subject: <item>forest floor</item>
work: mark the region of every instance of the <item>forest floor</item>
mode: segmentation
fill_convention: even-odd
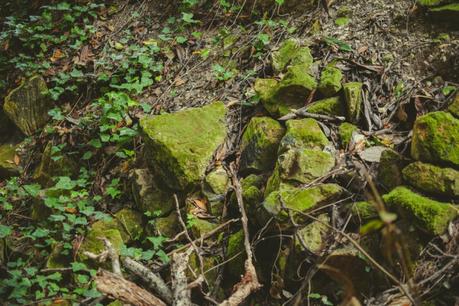
[[[26,78],[38,74],[44,77],[56,106],[50,113],[51,121],[43,131],[26,137],[16,129],[5,128],[0,121],[0,142],[19,144],[12,161],[19,169],[16,175],[0,181],[0,301],[9,304],[77,303],[92,305],[107,304],[116,298],[125,302],[122,297],[98,293],[93,282],[96,270],[77,256],[91,225],[125,207],[135,207],[137,199],[131,186],[133,170],[145,167],[144,139],[136,133],[140,118],[192,109],[220,101],[226,105],[228,132],[225,145],[214,156],[214,165],[237,165],[241,154],[241,141],[248,122],[254,117],[268,115],[253,86],[258,78],[282,79],[286,74],[273,71],[272,58],[285,40],[293,38],[309,48],[315,61],[310,73],[318,80],[323,68],[332,63],[344,73],[343,82],[363,82],[363,115],[358,125],[360,138],[353,140],[353,147],[340,147],[339,122],[326,117],[315,117],[327,138],[331,140],[340,173],[351,173],[351,177],[329,174],[319,181],[337,182],[347,190],[346,200],[352,203],[377,198],[386,192],[377,180],[381,155],[358,145],[391,148],[409,159],[413,125],[418,117],[431,112],[445,110],[454,99],[459,87],[459,31],[446,22],[434,20],[414,1],[355,0],[321,1],[310,9],[288,13],[277,8],[263,13],[233,5],[228,1],[204,1],[196,6],[178,5],[168,1],[115,1],[92,7],[83,1],[75,1],[67,6],[64,1],[51,1],[50,7],[41,7],[43,1],[32,1],[31,8],[42,15],[33,20],[31,11],[15,18],[0,17],[0,74],[0,93],[1,101]],[[398,239],[414,240],[412,226],[384,220],[384,227],[375,229],[382,237],[380,256],[369,259],[366,263],[385,278],[362,292],[357,282],[344,272],[328,271],[336,283],[321,290],[310,286],[312,278],[338,245],[366,244],[365,235],[359,229],[365,222],[349,225],[351,217],[337,202],[326,206],[334,232],[328,235],[326,246],[317,254],[307,251],[292,280],[282,279],[282,232],[273,234],[257,228],[250,236],[255,264],[263,265],[264,252],[275,255],[274,264],[260,279],[262,288],[248,298],[247,305],[362,305],[416,305],[422,301],[432,301],[433,305],[452,305],[459,302],[458,281],[459,224],[452,222],[442,235],[420,235],[422,249],[417,251],[415,268],[406,269],[407,249]],[[186,232],[193,222],[185,220],[185,231],[174,237],[150,236],[135,242],[121,255],[136,259],[152,271],[162,275],[170,286],[170,260],[175,252],[190,241],[195,252],[200,238]],[[217,304],[235,293],[240,285],[251,281],[235,279],[228,285],[223,262],[214,266],[219,273],[213,281],[225,288],[222,293],[206,280],[189,284],[199,288],[192,296],[200,304]],[[42,165],[48,143],[54,155],[60,153],[75,160],[78,176],[50,171],[49,177],[56,185],[36,181],[37,165]],[[38,199],[65,203],[65,208],[51,215],[49,223],[30,212]],[[223,241],[242,228],[239,214],[231,211],[218,220],[225,237]],[[201,210],[181,212],[188,218],[217,219],[200,204],[206,201],[202,194],[189,196]],[[49,266],[49,260],[58,244],[72,260],[61,266]],[[204,237],[199,244],[206,254],[216,253],[220,242],[212,240],[204,245]],[[129,276],[129,280],[148,288],[148,282]],[[252,253],[241,244],[236,257]],[[204,264],[199,254],[195,260],[203,273]],[[302,107],[315,101],[313,92]],[[234,189],[237,195],[237,178],[232,177]],[[57,187],[58,195],[46,192]],[[234,259],[224,257],[228,267]]]

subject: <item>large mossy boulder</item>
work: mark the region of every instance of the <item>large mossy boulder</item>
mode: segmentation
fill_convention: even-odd
[[[52,151],[53,143],[48,143],[43,151],[42,156],[40,162],[38,166],[35,170],[33,177],[36,182],[40,183],[42,187],[48,188],[54,185],[53,177],[65,176],[72,177],[78,173],[78,167],[75,161],[72,160],[69,156],[65,154],[59,155],[53,155]]]
[[[217,102],[206,106],[198,108],[184,110],[174,113],[143,117],[140,122],[145,144],[145,157],[151,169],[160,180],[173,190],[185,190],[197,186],[203,177],[206,169],[216,149],[223,143],[226,136],[226,109],[224,103]]]
[[[436,235],[442,234],[447,229],[449,222],[456,218],[458,210],[450,204],[436,201],[418,194],[408,188],[403,186],[399,186],[391,191],[391,192],[383,196],[384,201],[388,204],[390,208],[397,210],[400,214],[408,220],[412,221],[422,230],[431,234]]]
[[[274,166],[276,155],[280,141],[286,131],[277,121],[268,117],[253,117],[249,123],[242,137],[241,144],[241,161],[240,170],[243,172],[249,172],[254,173],[272,170]]]
[[[279,152],[282,153],[290,149],[297,148],[313,149],[318,150],[323,150],[330,143],[316,120],[309,118],[304,119],[294,120],[288,120],[286,124],[287,130],[284,137],[282,138],[279,149]]]
[[[413,187],[431,194],[436,194],[447,197],[459,198],[459,171],[449,168],[443,168],[429,164],[420,162],[416,162],[409,165],[403,169],[403,178]]]
[[[351,82],[343,84],[343,89],[346,103],[347,117],[348,121],[352,123],[358,123],[360,117],[362,101],[362,88],[363,84],[360,82]]]
[[[308,105],[306,111],[310,113],[326,115],[331,116],[346,116],[346,111],[344,105],[344,103],[340,97],[333,97],[329,98],[316,101],[312,104]]]
[[[132,193],[138,210],[151,213],[154,216],[159,217],[168,215],[172,211],[175,206],[173,192],[166,187],[159,187],[152,174],[149,169],[135,169],[132,173]]]
[[[15,164],[15,158],[17,146],[13,144],[4,144],[0,146],[0,180],[8,178],[12,176],[19,175],[20,170],[19,166]]]
[[[324,204],[328,204],[340,197],[344,190],[339,185],[333,184],[322,184],[304,189],[295,187],[285,184],[281,184],[279,189],[270,193],[263,203],[264,210],[270,215],[283,222],[289,218],[286,209],[289,209],[292,216],[296,218],[305,219],[305,217],[301,215],[301,212],[306,212],[314,208],[316,208]]]
[[[342,86],[341,82],[343,77],[341,70],[332,66],[328,66],[324,68],[321,74],[320,81],[319,80],[318,90],[326,97],[331,97],[337,94],[341,90]]]
[[[48,122],[49,118],[48,112],[52,107],[52,102],[48,93],[48,89],[44,80],[41,76],[35,76],[22,82],[20,86],[10,92],[6,98],[3,107],[5,113],[25,135],[30,136],[40,129]]]
[[[455,168],[459,168],[459,120],[454,117],[450,113],[441,111],[432,112],[417,118],[414,125],[411,147],[411,155],[413,159],[431,163],[451,166]]]
[[[285,70],[289,65],[294,65],[303,64],[307,66],[311,65],[313,62],[313,58],[310,51],[309,47],[302,47],[299,41],[292,39],[288,39],[283,42],[278,50],[272,53],[272,66],[276,72],[281,72]]]

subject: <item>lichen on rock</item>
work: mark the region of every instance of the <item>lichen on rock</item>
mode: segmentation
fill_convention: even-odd
[[[219,216],[222,214],[224,206],[226,193],[227,193],[231,184],[229,175],[223,167],[218,166],[207,174],[202,184],[202,191],[208,200],[211,212],[215,216]]]
[[[362,101],[362,88],[363,84],[360,82],[350,82],[344,84],[343,87],[346,104],[347,116],[348,121],[352,123],[358,123],[360,116],[361,107]]]
[[[198,108],[184,110],[174,113],[143,117],[140,122],[145,144],[145,157],[151,169],[160,180],[173,190],[185,190],[197,186],[203,177],[206,169],[215,151],[223,142],[226,136],[226,107],[221,101]]]
[[[326,245],[325,242],[326,236],[330,233],[331,229],[330,224],[330,217],[326,214],[322,214],[317,217],[317,220],[315,220],[299,230],[296,234],[295,247],[297,248],[297,252],[304,250],[304,248],[315,254],[319,255],[320,253]]]
[[[240,171],[245,172],[256,173],[271,170],[274,166],[276,153],[281,139],[284,134],[285,130],[277,121],[268,117],[253,117],[249,123],[242,137],[241,144],[241,160]]]
[[[413,159],[433,163],[444,165],[448,165],[457,168],[459,167],[459,119],[453,117],[449,112],[437,111],[418,117],[414,124],[411,148],[411,155]]]
[[[457,215],[457,209],[450,204],[436,201],[416,193],[404,186],[399,186],[391,191],[391,192],[383,196],[384,201],[393,209],[395,209],[408,219],[413,220],[414,224],[424,231],[436,235],[442,234],[447,229],[449,222],[453,220]]]
[[[52,103],[48,93],[48,89],[44,80],[41,76],[35,76],[22,82],[20,86],[10,92],[6,98],[3,107],[5,113],[25,135],[29,136],[33,134],[47,123],[49,118],[48,111],[52,108]]]
[[[430,164],[419,162],[414,162],[403,169],[403,178],[413,187],[431,194],[436,194],[447,197],[459,198],[459,171],[449,168],[443,168]]]

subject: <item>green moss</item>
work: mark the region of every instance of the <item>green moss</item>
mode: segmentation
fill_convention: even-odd
[[[384,201],[392,208],[397,210],[409,220],[411,220],[421,229],[432,234],[437,235],[442,234],[447,229],[449,222],[453,220],[457,215],[457,209],[447,203],[438,202],[418,194],[403,186],[399,186],[387,194],[383,196]]]
[[[228,174],[224,168],[220,166],[218,166],[207,175],[204,180],[202,185],[202,189],[203,193],[206,197],[209,203],[211,213],[215,216],[220,216],[222,215],[225,202],[225,196],[229,188],[231,183]]]
[[[350,82],[343,85],[344,94],[346,103],[347,117],[348,121],[352,123],[357,123],[360,118],[360,113],[362,101],[362,88],[363,84],[360,82]]]
[[[325,175],[332,170],[335,164],[335,158],[330,153],[312,149],[290,149],[279,156],[278,161],[279,167],[277,168],[280,173],[280,177],[283,182],[296,183],[300,183],[304,184],[309,183],[316,179]]]
[[[220,144],[222,144],[226,136],[226,126],[225,121],[226,109],[223,103],[218,102],[199,108],[183,110],[175,113],[155,116],[148,116],[141,119],[140,125],[145,143],[145,156],[150,167],[160,180],[172,189],[177,190],[189,189],[199,184],[211,159],[214,152]]]
[[[338,26],[345,26],[350,23],[350,18],[346,17],[339,17],[335,19],[335,24]]]
[[[245,269],[244,264],[247,256],[244,250],[244,231],[240,230],[232,234],[231,234],[228,240],[226,254],[227,259],[233,258],[229,263],[227,271],[230,277],[234,279],[240,279],[241,275],[243,275]]]
[[[319,254],[325,246],[325,240],[326,236],[330,231],[330,217],[326,214],[322,214],[317,217],[318,221],[314,221],[301,229],[297,233],[297,238],[295,241],[295,246],[298,252],[303,251],[305,246],[311,253]]]
[[[128,243],[134,240],[138,239],[142,236],[144,228],[144,224],[142,214],[128,208],[124,208],[117,212],[114,216],[110,221],[101,220],[94,223],[91,228],[92,231],[103,232],[110,229],[115,229],[119,231],[124,242],[124,243]]]
[[[28,136],[30,136],[45,125],[49,118],[48,112],[53,106],[48,94],[48,89],[44,80],[41,76],[34,76],[29,79],[23,81],[20,86],[10,92],[10,93],[5,99],[3,107],[5,113],[16,125],[22,132]]]
[[[304,106],[304,103],[312,91],[316,89],[317,84],[314,78],[308,72],[310,66],[304,65],[296,65],[288,68],[288,71],[284,77],[279,83],[277,87],[277,91],[272,101],[278,105],[278,114],[281,116],[288,114],[293,109],[298,109]]]
[[[409,165],[403,169],[403,178],[412,186],[429,193],[436,194],[448,197],[452,197],[459,198],[459,172],[451,168],[443,168],[420,162],[416,162]]]
[[[155,217],[153,226],[154,234],[164,236],[170,239],[174,238],[178,233],[182,231],[182,227],[180,225],[177,213],[173,211],[169,215],[165,217],[156,218]]]
[[[457,118],[459,118],[459,93],[457,93],[453,102],[449,105],[448,110],[451,114]]]
[[[66,254],[64,254],[63,243],[59,243],[53,246],[51,253],[48,258],[46,262],[46,268],[50,269],[63,268],[68,266],[71,260],[70,252],[66,249]]]
[[[191,229],[195,238],[199,238],[215,229],[219,224],[207,221],[207,220],[202,219],[195,217],[194,217],[192,221],[192,224]]]
[[[175,193],[164,186],[159,187],[152,174],[148,169],[134,169],[132,176],[132,193],[138,210],[144,212],[149,212],[156,216],[166,216],[172,211],[175,205],[173,194]]]
[[[413,159],[428,162],[437,163],[459,167],[459,146],[457,145],[459,142],[459,119],[454,118],[450,113],[438,111],[439,112],[433,112],[417,118],[414,125],[411,147],[411,155]]]
[[[345,148],[349,145],[352,139],[352,136],[354,132],[359,130],[358,127],[352,124],[347,122],[343,122],[339,127],[339,134],[342,146]]]
[[[393,150],[387,149],[382,152],[378,169],[378,173],[377,178],[378,182],[387,190],[391,190],[397,186],[402,185],[402,178],[401,171],[405,163],[403,156]]]
[[[277,121],[268,117],[253,117],[249,123],[242,137],[241,144],[241,163],[240,170],[243,172],[261,172],[271,170],[274,166],[276,154],[281,139],[284,134],[285,130]]]
[[[340,97],[330,97],[332,98],[322,99],[324,100],[319,100],[307,106],[307,112],[311,113],[320,114],[331,116],[345,116],[345,111],[344,104]]]
[[[114,229],[93,229],[89,231],[80,247],[78,254],[79,260],[86,262],[95,263],[87,257],[83,252],[90,252],[95,254],[99,254],[103,252],[105,248],[103,241],[98,238],[104,237],[109,240],[112,244],[114,249],[119,252],[124,243],[121,234],[118,230]]]
[[[16,150],[17,146],[12,144],[2,144],[4,145],[0,145],[0,179],[4,179],[8,178],[12,176],[18,175],[20,171],[20,167],[15,164],[14,162],[14,158],[16,154]]]
[[[287,126],[287,130],[284,137],[282,138],[279,150],[280,154],[284,152],[291,148],[304,148],[322,150],[330,143],[315,119],[307,118],[306,119],[292,120],[287,121],[286,126]]]
[[[274,99],[277,89],[278,81],[274,79],[255,79],[254,89],[257,95],[259,96],[262,103],[266,110],[273,116],[277,116],[278,109],[278,105]]]
[[[77,174],[78,170],[77,164],[64,153],[60,158],[56,160],[52,158],[52,144],[50,141],[46,146],[43,153],[41,158],[40,163],[36,169],[33,176],[34,180],[46,188],[54,186],[54,182],[53,177],[63,176],[67,176],[71,177]]]
[[[435,6],[440,4],[444,2],[444,0],[417,0],[418,3],[423,6]]]
[[[318,87],[318,90],[326,97],[330,97],[336,94],[340,91],[342,87],[341,83],[343,75],[340,69],[330,66],[328,66],[322,71]]]
[[[354,217],[360,220],[367,220],[371,219],[378,218],[378,213],[375,205],[372,203],[366,201],[362,201],[360,202],[356,202],[351,205],[351,212]]]
[[[285,184],[281,184],[278,191],[271,192],[263,203],[263,207],[268,213],[277,218],[283,220],[287,219],[287,213],[281,208],[284,204],[286,208],[291,209],[292,215],[296,216],[300,212],[306,212],[311,209],[339,198],[343,190],[339,185],[333,184],[323,184],[305,189],[296,188]]]
[[[282,43],[278,51],[274,52],[272,56],[272,63],[274,70],[278,72],[282,72],[289,65],[294,65],[303,64],[307,66],[312,65],[313,59],[309,48],[300,46],[299,42],[293,39],[288,39]]]
[[[431,8],[430,11],[435,12],[444,12],[448,11],[455,12],[459,12],[459,3],[451,3],[446,5],[434,8]]]

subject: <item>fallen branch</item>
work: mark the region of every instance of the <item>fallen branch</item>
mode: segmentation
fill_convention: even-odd
[[[128,257],[124,257],[122,260],[125,268],[132,272],[134,274],[146,281],[148,285],[151,289],[155,291],[155,293],[159,295],[159,297],[169,304],[172,304],[173,296],[172,298],[172,293],[170,289],[161,277],[160,277],[141,264],[134,260]]]
[[[136,306],[167,306],[164,302],[147,291],[133,283],[114,273],[101,269],[94,278],[97,290],[103,293],[121,301]]]
[[[241,215],[241,219],[244,235],[244,245],[247,256],[245,263],[245,273],[240,282],[235,286],[235,290],[231,296],[220,304],[222,306],[233,306],[242,304],[245,299],[253,292],[259,289],[261,285],[258,280],[255,268],[252,261],[253,256],[249,238],[248,220],[243,203],[243,200],[241,186],[234,169],[234,164],[230,164],[230,168],[233,186],[235,191],[238,204]]]
[[[308,106],[301,108],[281,117],[277,120],[282,121],[286,121],[292,119],[299,118],[297,117],[307,118],[311,118],[319,120],[324,120],[334,122],[340,122],[345,121],[345,117],[337,116],[331,116],[319,114],[311,113],[307,112]]]
[[[189,259],[189,257],[194,249],[190,248],[186,252],[180,253],[174,253],[172,257],[171,273],[172,279],[172,286],[174,291],[173,296],[173,306],[191,306],[191,291],[188,285],[186,273],[187,268]]]
[[[108,257],[109,257],[112,265],[112,272],[122,277],[121,267],[118,254],[117,253],[112,244],[107,238],[103,237],[102,237],[97,238],[103,241],[105,246],[105,250],[100,254],[96,254],[89,252],[84,252],[84,256],[85,255],[90,258],[96,260],[100,262],[105,262],[107,258]]]

